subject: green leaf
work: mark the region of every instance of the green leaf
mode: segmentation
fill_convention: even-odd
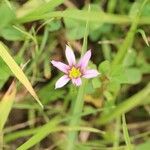
[[[144,30],[140,29],[138,29],[137,32],[139,32],[142,36],[143,39],[147,45],[148,46],[150,46],[147,38]]]
[[[111,68],[110,63],[107,59],[106,61],[104,61],[101,63],[100,64],[98,68],[99,72],[103,74],[109,74],[110,72],[110,66]]]
[[[146,6],[145,4],[143,11],[142,9],[142,14],[140,15],[145,16],[150,16],[150,2],[147,2]]]
[[[12,107],[15,97],[16,91],[15,83],[13,82],[6,93],[5,94],[1,101],[0,102],[0,132],[2,131],[5,124],[8,118],[8,116]]]
[[[38,1],[36,0],[32,0],[34,1],[30,1],[26,3],[23,7],[24,8],[20,8],[17,12],[17,16],[22,19],[25,23],[26,20],[34,20],[32,19],[36,17],[34,16],[40,16],[51,11],[56,7],[64,2],[64,0],[51,0],[47,2],[45,0],[44,2],[39,0]]]
[[[6,2],[0,2],[0,21],[1,19],[0,24],[0,32],[2,28],[10,24],[15,18],[15,14],[13,10],[8,7],[5,3]]]
[[[83,21],[79,21],[72,19],[68,18],[64,18],[64,21],[67,32],[67,36],[68,38],[73,40],[74,38],[74,40],[77,39],[75,40],[83,38],[85,30],[85,23]]]
[[[114,67],[111,71],[109,76],[110,80],[114,82],[122,84],[120,83],[124,83],[124,82],[126,79],[126,75],[124,74],[125,70],[123,66],[122,65],[118,65]]]
[[[23,72],[21,68],[19,67],[15,61],[7,51],[6,47],[5,46],[1,41],[0,44],[0,56],[4,61],[16,77],[26,88],[35,99],[39,104],[42,108],[43,106],[40,101],[33,88],[31,84],[24,73]]]
[[[77,39],[80,39],[84,37],[85,27],[85,22],[81,20],[80,21],[75,19],[68,18],[64,18],[64,22],[67,29],[67,34],[68,38],[73,39],[71,40],[75,39],[73,40]],[[89,25],[89,36],[92,41],[94,41],[98,40],[98,39],[102,33],[106,33],[106,32],[110,31],[110,25],[105,25],[102,23],[98,23],[98,24],[91,22]],[[100,9],[99,5],[93,4],[91,4],[90,7],[91,7],[91,11],[97,11],[101,13],[102,13],[104,12]],[[83,10],[87,10],[87,6],[83,8]]]
[[[99,78],[94,78],[92,81],[93,88],[96,88],[94,89],[99,88],[101,87],[101,82]]]
[[[126,81],[125,79],[124,83],[132,84],[135,84],[140,82],[142,77],[142,71],[141,73],[140,69],[134,68],[128,68],[126,69],[125,70]]]
[[[133,66],[135,64],[136,60],[137,53],[136,52],[134,49],[129,49],[127,53],[123,62],[123,66],[126,67]]]
[[[121,86],[119,85],[122,83],[118,82],[118,80],[113,79],[115,80],[111,79],[107,86],[107,88],[110,92],[114,92],[119,90]]]
[[[61,27],[61,21],[59,20],[54,20],[49,23],[47,25],[48,30],[52,32],[52,31],[56,31],[60,29]]]
[[[0,74],[1,72],[0,79],[0,88],[3,86],[10,76],[11,75],[12,75],[11,71],[10,70],[3,60],[1,58],[0,61]]]
[[[15,41],[18,40],[23,40],[24,39],[24,35],[19,31],[13,27],[12,26],[8,26],[2,29],[0,35],[1,33],[1,36],[7,40]]]

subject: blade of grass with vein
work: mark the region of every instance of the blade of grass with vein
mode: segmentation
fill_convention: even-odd
[[[54,11],[52,12],[39,15],[35,15],[29,18],[17,18],[16,22],[17,21],[19,23],[24,23],[38,20],[54,18],[69,18],[78,20],[87,22],[86,21],[89,16],[89,22],[103,23],[118,24],[118,25],[123,24],[131,24],[133,22],[132,18],[126,15],[122,15],[110,14],[102,12],[92,11],[89,12],[85,10],[80,10],[76,9],[72,10],[71,8],[71,10],[59,11]],[[150,17],[144,16],[143,16],[139,18],[139,24],[150,24]],[[78,17],[79,16],[81,17]]]
[[[6,93],[5,94],[4,96],[0,102],[0,149],[3,149],[3,129],[6,122],[8,118],[8,116],[12,107],[15,97],[16,91],[15,83],[13,82]]]
[[[26,88],[35,99],[43,109],[43,106],[35,92],[34,89],[33,89],[31,84],[25,75],[22,70],[17,64],[11,56],[7,51],[7,49],[3,43],[1,41],[0,44],[0,56],[8,66],[12,72],[13,72],[16,77]]]
[[[7,120],[8,116],[13,104],[15,98],[16,90],[15,83],[13,82],[4,96],[0,102],[0,131],[2,131],[5,124]]]
[[[58,125],[60,121],[60,119],[56,118],[55,118],[49,122],[41,127],[39,128],[38,132],[34,135],[27,141],[16,149],[17,150],[26,150],[30,148],[41,141],[41,140],[50,134],[56,127]],[[35,128],[34,130],[36,131]]]
[[[124,138],[126,143],[127,147],[128,150],[132,150],[132,147],[129,135],[127,126],[126,121],[125,114],[122,114],[122,125]]]
[[[23,8],[19,9],[18,13],[17,11],[17,15],[20,19],[21,17],[21,20],[25,21],[28,20],[32,20],[32,19],[36,17],[34,16],[39,16],[51,11],[56,7],[63,3],[65,1],[63,0],[50,0],[49,2],[45,2],[42,4],[40,3],[36,8],[32,9],[29,11],[26,12],[28,13],[22,16],[19,15],[23,13],[20,13],[25,10]],[[35,3],[38,3],[38,1],[35,1]],[[30,8],[32,5],[34,4],[29,4],[31,5]],[[28,3],[30,3],[29,1]]]
[[[102,124],[105,124],[110,121],[119,116],[122,116],[120,115],[129,111],[135,107],[136,107],[141,104],[141,106],[144,102],[144,100],[146,101],[148,96],[150,95],[150,82],[145,88],[136,94],[129,98],[125,100],[115,108],[109,113],[105,115],[102,116],[99,121],[101,125]]]
[[[37,143],[47,136],[49,134],[56,132],[65,131],[63,132],[68,131],[68,132],[73,131],[88,131],[93,133],[104,134],[106,133],[102,131],[94,128],[88,127],[76,127],[60,126],[56,126],[56,125],[52,128],[50,127],[50,123],[47,124],[49,125],[45,125],[39,128],[40,127],[33,129],[26,129],[21,131],[13,132],[13,134],[6,135],[6,138],[5,136],[4,141],[8,143],[19,138],[31,135],[33,135],[30,139],[19,147],[18,148],[17,150],[19,149],[24,150],[28,149],[32,147]],[[45,127],[45,132],[43,132],[43,130]],[[40,135],[44,134],[43,135],[43,136]]]

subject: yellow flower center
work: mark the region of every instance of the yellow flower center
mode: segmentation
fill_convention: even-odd
[[[81,76],[81,73],[79,68],[72,67],[70,71],[69,72],[69,77],[72,78],[77,78]]]

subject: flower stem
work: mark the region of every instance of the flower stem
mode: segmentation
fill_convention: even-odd
[[[78,91],[77,98],[74,105],[72,115],[75,116],[71,119],[70,124],[70,126],[77,126],[79,124],[80,120],[80,115],[82,111],[84,104],[84,99],[85,89],[86,81],[84,80],[82,85],[79,89]],[[68,138],[69,139],[68,143],[67,150],[73,150],[74,148],[74,142],[76,141],[77,133],[76,131],[73,131],[69,133]]]
[[[73,110],[72,115],[73,117],[70,122],[70,126],[77,126],[79,124],[80,120],[80,115],[82,112],[84,104],[84,101],[85,89],[87,81],[84,78],[82,81],[82,85],[80,87],[78,91],[77,98],[75,102],[71,102],[73,103],[73,108],[72,106]],[[69,133],[68,137],[68,141],[67,150],[74,150],[74,144],[76,140],[77,136],[77,132],[75,131],[73,131]],[[87,49],[87,40],[88,36],[89,24],[89,19],[88,17],[86,24],[85,32],[84,37],[82,49],[81,54],[81,58],[84,55]],[[89,12],[90,10],[90,6],[88,10]]]

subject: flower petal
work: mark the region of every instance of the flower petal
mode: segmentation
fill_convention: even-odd
[[[89,69],[91,70],[86,70],[83,75],[84,78],[93,78],[99,75],[100,74],[97,70],[93,69]]]
[[[66,49],[65,54],[68,62],[70,66],[75,65],[76,62],[74,53],[72,49],[67,45],[66,44]]]
[[[57,68],[61,71],[65,73],[68,73],[68,69],[71,68],[69,66],[61,62],[52,60],[51,62],[53,65],[54,66]]]
[[[67,84],[69,81],[70,80],[67,75],[65,75],[63,76],[57,80],[56,84],[55,85],[55,89],[60,88]]]
[[[78,67],[82,68],[80,69],[85,69],[86,68],[91,57],[91,50],[88,50],[80,60],[78,64]]]
[[[81,78],[76,78],[78,79],[72,79],[72,83],[77,86],[80,86],[82,83]]]

